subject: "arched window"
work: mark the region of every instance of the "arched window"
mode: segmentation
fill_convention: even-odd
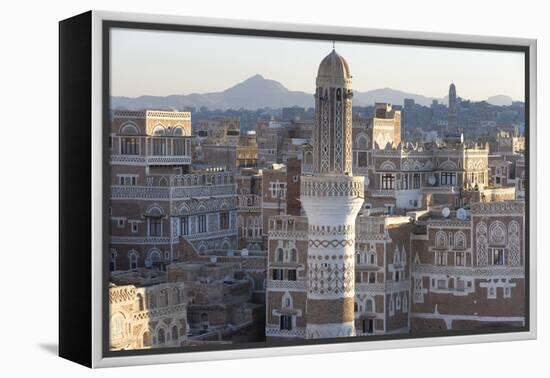
[[[156,249],[152,249],[148,254],[148,256],[145,262],[145,266],[148,268],[159,267],[162,261],[162,256],[160,251]]]
[[[377,263],[376,258],[376,252],[371,250],[369,253],[369,264],[374,265],[378,264]]]
[[[153,309],[157,307],[156,304],[156,302],[154,294],[150,293],[152,294],[149,294],[148,299],[149,304],[148,305],[148,309]]]
[[[285,298],[284,305],[285,303],[285,308],[290,308],[291,306],[291,299],[289,298]]]
[[[438,231],[436,234],[435,242],[436,248],[444,249],[447,245],[447,241],[446,234],[442,231]]]
[[[357,313],[358,311],[358,306],[357,302],[354,302],[354,312]]]
[[[151,346],[151,333],[148,331],[147,331],[143,333],[142,338],[142,346],[145,348],[147,348]]]
[[[504,224],[500,221],[495,221],[490,225],[489,230],[489,244],[492,245],[498,245],[502,246],[506,245],[506,228]]]
[[[163,126],[159,124],[154,127],[152,134],[154,136],[164,136],[166,135],[166,131],[164,127],[165,126]]]
[[[341,101],[342,99],[342,95],[340,87],[338,90],[337,88],[336,95],[336,101]]]
[[[183,127],[179,126],[176,126],[173,131],[173,135],[176,136],[184,136],[184,131]]]
[[[110,251],[110,271],[116,271],[116,266],[117,254],[116,250],[112,249]]]
[[[367,149],[368,147],[368,137],[365,135],[364,134],[360,134],[356,139],[356,144],[357,148],[362,149]]]
[[[172,340],[177,341],[179,337],[178,327],[175,324],[172,328]]]
[[[166,342],[166,338],[165,331],[163,328],[159,328],[157,332],[157,343],[159,344],[163,344]]]
[[[456,249],[465,249],[466,247],[466,239],[464,234],[461,230],[454,235],[454,245]]]
[[[284,252],[282,248],[277,248],[276,253],[276,257],[278,262],[282,262],[284,259]]]
[[[136,125],[132,123],[126,123],[122,125],[119,131],[120,134],[123,135],[139,135],[139,131]]]
[[[137,294],[138,306],[138,310],[140,311],[144,311],[144,299],[142,294],[140,293]]]
[[[138,265],[138,255],[137,251],[133,250],[132,250],[128,252],[129,264],[129,269],[132,270],[133,270],[137,269]]]
[[[174,287],[172,291],[172,305],[174,305],[179,304],[180,300],[180,296],[179,289],[176,287]]]
[[[294,248],[293,247],[290,251],[290,261],[295,262],[297,262],[297,250]]]
[[[366,303],[366,312],[369,313],[374,313],[374,300],[371,298],[367,298]]]
[[[356,264],[359,264],[357,265],[361,264],[361,256],[360,252],[357,252],[356,255]]]
[[[116,313],[111,317],[110,322],[110,330],[111,340],[116,340],[121,338],[124,337],[125,331],[125,318],[123,314],[121,313]]]
[[[304,154],[304,164],[308,165],[312,165],[313,163],[313,155],[311,151],[306,151]]]
[[[162,290],[159,297],[160,301],[160,307],[166,307],[169,305],[168,298],[168,294],[166,290]]]

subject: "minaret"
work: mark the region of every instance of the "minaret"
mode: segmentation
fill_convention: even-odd
[[[315,124],[313,132],[313,169],[312,175],[301,177],[301,201],[307,215],[309,225],[307,315],[306,338],[325,338],[355,336],[354,315],[355,223],[356,217],[363,203],[364,178],[352,176],[352,78],[346,60],[333,50],[320,64],[316,81],[315,106]]]
[[[449,93],[448,102],[449,100],[448,109],[448,130],[456,131],[458,127],[457,118],[457,112],[458,114],[457,106],[457,102],[456,89],[454,83],[451,83],[449,89]]]

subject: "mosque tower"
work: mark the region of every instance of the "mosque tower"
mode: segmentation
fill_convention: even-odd
[[[458,114],[457,103],[456,88],[454,84],[455,83],[451,83],[449,88],[449,92],[448,101],[449,101],[448,108],[448,130],[456,131],[458,126]]]
[[[313,174],[301,176],[301,201],[308,219],[308,277],[306,337],[310,339],[355,336],[354,320],[355,280],[355,220],[363,203],[364,191],[364,178],[352,176],[352,78],[347,61],[334,50],[320,62],[316,81],[315,104],[315,124],[313,132]]]

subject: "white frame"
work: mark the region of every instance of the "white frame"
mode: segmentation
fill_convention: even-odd
[[[272,23],[236,20],[160,15],[114,12],[92,11],[92,190],[92,367],[106,367],[245,358],[359,351],[412,347],[536,339],[537,320],[536,253],[538,244],[538,231],[537,190],[539,183],[537,179],[537,88],[536,84],[537,66],[537,41],[533,39],[513,38],[389,30],[348,27],[325,26],[309,24]],[[101,133],[103,120],[102,107],[102,23],[105,20],[205,26],[297,32],[339,34],[378,37],[415,39],[456,42],[498,44],[509,44],[529,47],[530,61],[530,83],[529,172],[530,250],[525,252],[530,254],[529,287],[530,287],[529,332],[504,333],[410,339],[339,343],[334,344],[274,347],[250,349],[160,354],[137,356],[103,357],[102,308],[103,304],[102,291],[103,268],[102,255],[103,237],[102,233],[103,207],[102,137]]]

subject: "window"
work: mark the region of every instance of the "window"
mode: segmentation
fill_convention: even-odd
[[[395,282],[399,282],[400,278],[400,271],[395,271],[394,274]]]
[[[274,280],[283,280],[283,270],[281,269],[273,269],[272,274],[273,281]]]
[[[372,334],[374,331],[374,319],[365,319],[362,321],[363,325],[362,323],[363,332],[368,334]]]
[[[413,189],[419,189],[420,187],[420,174],[416,173],[414,174],[413,175]]]
[[[130,270],[134,270],[137,269],[138,265],[138,256],[136,252],[135,251],[131,251],[128,256],[129,258],[129,262]]]
[[[137,233],[138,231],[138,224],[136,222],[132,222],[131,225],[131,229],[132,233]]]
[[[118,219],[117,224],[119,228],[123,228],[125,225],[125,220],[123,219]]]
[[[457,291],[464,291],[465,289],[465,281],[463,280],[457,279]]]
[[[125,320],[124,316],[120,313],[117,313],[111,318],[110,323],[110,329],[111,339],[118,339],[123,337],[124,336],[125,324]]]
[[[137,184],[137,176],[133,175],[119,175],[118,177],[119,181],[119,185],[124,186],[136,186]]]
[[[367,152],[365,152],[361,151],[357,153],[357,166],[360,167],[366,167],[368,166],[367,159]]]
[[[277,181],[275,182],[270,182],[270,186],[269,190],[270,192],[271,198],[278,199],[285,199],[286,195],[286,183],[285,183]]]
[[[297,250],[294,248],[293,247],[290,251],[290,261],[293,262],[297,262]]]
[[[121,140],[121,154],[126,155],[138,155],[138,150],[139,142],[138,138],[134,137],[122,137]]]
[[[395,176],[392,174],[388,174],[383,174],[382,177],[382,189],[386,190],[393,189],[394,189]]]
[[[229,229],[229,213],[226,211],[221,211],[219,217],[219,226],[221,230],[224,230]]]
[[[140,293],[137,294],[138,303],[138,307],[139,311],[144,311],[144,299],[142,294]]]
[[[369,272],[368,279],[368,283],[372,284],[375,283],[376,283],[376,273],[374,272]]]
[[[296,281],[297,279],[297,271],[295,269],[292,269],[288,270],[288,280],[291,281]]]
[[[499,266],[504,265],[504,250],[500,248],[492,248],[491,251],[492,257],[491,255],[491,260],[490,260],[492,265],[497,265]]]
[[[282,262],[284,258],[284,252],[282,248],[277,248],[276,253],[276,261],[278,262]]]
[[[176,341],[177,340],[179,336],[178,334],[178,330],[177,326],[173,326],[172,329],[172,340]]]
[[[407,190],[409,189],[408,180],[408,176],[407,174],[403,174],[402,177],[402,188],[403,190]]]
[[[110,263],[110,271],[116,271],[116,265],[117,253],[115,250],[111,250]]]
[[[281,315],[280,318],[280,329],[283,330],[292,330],[292,319],[290,315]]]
[[[166,139],[162,138],[153,138],[152,142],[153,144],[153,155],[166,155]]]
[[[207,230],[206,219],[206,215],[204,214],[202,214],[197,217],[197,221],[198,225],[197,228],[199,233],[205,233]]]
[[[165,332],[163,328],[161,328],[158,330],[157,337],[157,343],[160,344],[164,344],[166,341],[165,336]]]
[[[358,271],[355,275],[355,283],[360,283],[362,282],[361,277],[361,273],[359,272]]]
[[[148,218],[148,224],[149,236],[162,236],[162,222],[160,217],[150,217],[152,218]]]
[[[188,235],[189,233],[189,218],[186,216],[180,218],[180,235]]]
[[[181,156],[186,155],[186,150],[185,146],[186,140],[184,139],[176,139],[174,140],[173,141],[173,155]]]
[[[356,263],[357,265],[361,264],[361,255],[362,254],[358,253],[356,255]]]
[[[441,185],[448,185],[452,186],[456,185],[456,173],[450,172],[441,172]]]
[[[447,281],[443,279],[439,279],[441,280],[437,280],[437,288],[440,289],[446,289],[447,287]]]
[[[455,255],[455,265],[457,266],[461,266],[465,265],[465,263],[464,252],[456,252]]]
[[[370,299],[370,298],[366,300],[366,312],[369,313],[373,313],[374,311],[374,303],[373,299]]]

